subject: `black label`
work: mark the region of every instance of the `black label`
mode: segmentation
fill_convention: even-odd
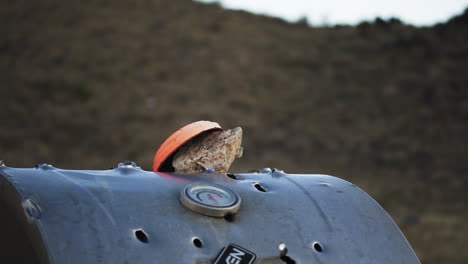
[[[213,264],[251,264],[255,262],[256,256],[253,252],[247,250],[239,246],[234,244],[230,244],[230,245],[224,248],[218,257]]]

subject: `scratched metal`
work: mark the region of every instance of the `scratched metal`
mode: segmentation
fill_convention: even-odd
[[[21,220],[39,233],[39,238],[30,236],[38,255],[46,255],[42,263],[145,263],[212,263],[224,246],[234,243],[257,254],[256,263],[365,264],[369,263],[390,264],[415,264],[420,263],[409,244],[392,219],[370,196],[353,184],[332,176],[287,174],[280,171],[263,170],[259,173],[239,174],[230,177],[214,173],[191,175],[182,175],[148,172],[133,166],[123,166],[111,170],[95,171],[61,170],[45,164],[33,169],[18,169],[0,166],[0,184],[17,192],[18,199],[7,199],[12,203],[28,205]],[[215,183],[229,188],[239,194],[242,200],[240,210],[233,219],[216,218],[201,215],[184,207],[179,200],[180,189],[193,182]],[[194,239],[200,239],[201,247],[194,246]],[[134,233],[141,229],[139,240]],[[0,193],[0,199],[6,199],[4,193]],[[261,184],[262,192],[254,184]]]

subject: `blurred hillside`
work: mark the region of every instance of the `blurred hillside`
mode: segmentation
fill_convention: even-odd
[[[31,167],[38,163],[49,163],[61,168],[88,169],[107,169],[126,159],[133,160],[145,169],[150,170],[154,153],[166,137],[181,126],[196,120],[215,120],[226,128],[242,125],[244,131],[244,157],[235,163],[234,172],[266,167],[277,167],[291,173],[324,173],[338,176],[357,184],[381,203],[397,221],[423,263],[467,263],[468,215],[466,210],[468,178],[468,10],[444,24],[423,28],[406,25],[396,19],[364,22],[357,26],[309,27],[302,21],[292,25],[281,20],[184,0],[84,1],[19,1],[5,0],[0,2],[0,121],[0,158],[12,167]]]

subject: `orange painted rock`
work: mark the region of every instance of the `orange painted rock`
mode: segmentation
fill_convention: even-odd
[[[190,140],[204,132],[214,130],[222,130],[219,124],[214,122],[206,121],[198,121],[183,127],[175,132],[168,138],[162,144],[155,155],[153,165],[153,172],[164,171],[171,171],[173,154],[183,145]]]

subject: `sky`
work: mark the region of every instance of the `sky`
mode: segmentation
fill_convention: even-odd
[[[419,26],[428,26],[440,22],[444,22],[454,15],[461,14],[464,9],[468,7],[468,0],[394,0],[390,1],[368,0],[258,0],[196,0],[200,2],[219,2],[224,8],[245,10],[254,13],[278,17],[293,22],[305,17],[311,25],[357,24],[364,20],[372,20],[378,16],[385,19],[392,17],[396,17],[407,23]]]

